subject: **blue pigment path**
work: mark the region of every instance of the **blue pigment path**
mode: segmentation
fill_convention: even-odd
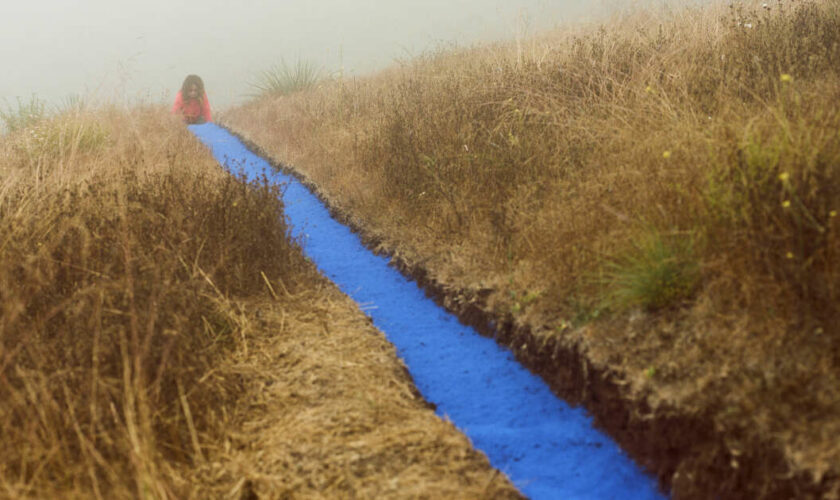
[[[654,480],[639,469],[610,438],[592,427],[591,419],[581,408],[573,408],[554,396],[544,382],[517,363],[510,351],[458,322],[456,318],[434,303],[412,282],[388,265],[388,259],[372,254],[349,229],[332,219],[324,205],[293,177],[276,172],[267,161],[249,151],[239,140],[224,129],[213,124],[190,126],[191,131],[211,149],[216,159],[229,170],[253,180],[265,174],[272,183],[286,184],[283,199],[292,237],[301,242],[305,252],[320,270],[363,307],[374,323],[396,347],[423,396],[437,406],[437,414],[450,420],[470,438],[475,447],[487,455],[492,465],[505,473],[524,494],[534,499],[660,499]]]

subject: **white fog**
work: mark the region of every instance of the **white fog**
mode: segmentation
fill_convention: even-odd
[[[120,101],[169,100],[189,72],[202,76],[215,109],[239,103],[252,91],[249,85],[256,73],[282,61],[307,60],[329,72],[343,69],[345,75],[362,75],[445,44],[467,45],[482,41],[507,39],[593,18],[609,10],[604,3],[585,0],[319,0],[245,0],[238,2],[223,0],[150,0],[129,2],[109,0],[0,0],[0,106],[14,105],[18,99],[28,100],[32,96],[56,104],[71,95]]]

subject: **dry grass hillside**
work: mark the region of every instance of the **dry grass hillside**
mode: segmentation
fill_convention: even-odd
[[[575,352],[618,391],[617,410],[589,397],[586,375],[576,388],[558,379],[567,396],[603,408],[595,414],[606,423],[605,411],[627,411],[627,418],[609,428],[644,463],[655,469],[677,497],[838,496],[840,483],[840,219],[840,4],[838,0],[743,2],[663,13],[639,12],[618,17],[604,25],[564,30],[517,42],[432,53],[370,77],[327,81],[312,90],[280,96],[269,92],[222,117],[225,124],[282,163],[290,165],[318,186],[324,197],[361,228],[370,242],[412,268],[422,268],[435,283],[526,335],[514,335],[518,355],[536,360],[544,372],[563,372],[548,345]],[[635,438],[622,434],[635,425],[648,430]],[[668,432],[657,437],[652,432],[661,423]]]
[[[437,418],[416,392],[394,349],[347,298],[314,271],[287,235],[278,186],[244,182],[227,175],[195,137],[161,107],[87,110],[75,105],[50,118],[35,102],[1,114],[9,132],[0,138],[0,402],[0,498],[304,498],[326,498],[341,494],[403,498],[426,495],[517,498],[519,494],[452,425]]]
[[[0,437],[5,447],[0,467],[0,496],[46,498],[85,496],[110,497],[147,496],[157,498],[180,496],[189,490],[189,469],[207,433],[220,432],[225,404],[234,401],[242,383],[235,378],[214,376],[214,369],[238,344],[243,316],[229,299],[261,291],[266,287],[256,269],[272,279],[295,279],[301,268],[281,222],[282,207],[269,187],[252,188],[225,175],[188,133],[161,110],[141,108],[130,113],[111,110],[92,112],[70,110],[54,118],[26,124],[3,138],[0,195],[0,333],[2,360],[0,367]]]

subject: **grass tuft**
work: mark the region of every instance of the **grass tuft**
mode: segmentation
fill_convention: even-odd
[[[636,307],[640,307],[651,311],[683,304],[697,291],[700,276],[698,263],[695,256],[694,242],[691,237],[679,234],[665,234],[652,230],[648,230],[635,240],[629,249],[605,263],[603,273],[600,278],[600,283],[605,291],[602,301],[604,308],[621,311]]]
[[[25,129],[34,125],[47,117],[46,103],[41,100],[34,95],[27,101],[17,98],[17,106],[13,107],[6,103],[3,109],[0,109],[0,117],[7,133],[10,133]]]
[[[294,64],[290,65],[284,60],[272,67],[257,74],[254,81],[249,84],[254,90],[253,96],[282,96],[312,89],[322,80],[322,73],[321,68],[309,61],[298,59]]]

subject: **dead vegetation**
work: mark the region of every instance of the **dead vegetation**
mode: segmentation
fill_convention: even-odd
[[[572,29],[517,43],[433,53],[367,78],[335,81],[310,92],[256,100],[224,116],[225,123],[282,162],[292,165],[320,187],[328,199],[360,222],[370,238],[412,264],[421,264],[439,282],[483,301],[498,319],[527,327],[536,338],[571,346],[624,387],[623,397],[644,402],[654,416],[684,415],[701,416],[720,438],[686,451],[659,474],[680,496],[767,496],[777,484],[795,476],[827,495],[838,495],[840,450],[840,333],[838,329],[840,198],[840,4],[835,0],[717,5],[665,14],[642,12],[620,17],[602,26]],[[776,465],[747,467],[767,445],[783,457]]]
[[[111,110],[66,113],[4,137],[0,210],[0,340],[2,344],[0,431],[5,450],[0,468],[0,490],[5,497],[129,496],[180,497],[191,487],[183,475],[202,457],[201,442],[224,424],[224,404],[232,401],[241,385],[234,377],[218,377],[213,368],[241,343],[241,313],[232,299],[263,291],[262,271],[271,279],[295,280],[302,267],[281,223],[282,209],[274,188],[247,185],[225,175],[187,133],[161,110],[141,108],[128,113]]]
[[[366,358],[353,359],[357,352],[329,352],[337,338],[322,333],[360,320],[347,303],[330,309],[323,283],[287,236],[278,186],[244,182],[227,175],[189,132],[162,108],[141,106],[131,109],[68,110],[55,117],[22,115],[18,127],[0,139],[0,396],[0,443],[0,498],[233,498],[246,493],[245,479],[261,493],[265,482],[282,481],[283,494],[328,495],[335,491],[390,492],[396,497],[461,488],[517,493],[453,427],[440,421],[411,391],[411,382],[382,336],[368,327],[357,347],[376,349]],[[269,379],[283,395],[308,395],[306,400],[265,397],[256,387]],[[273,420],[268,428],[254,423],[270,401]],[[306,417],[316,404],[329,408],[329,419]],[[354,376],[351,393],[340,377],[328,379],[335,370]],[[376,410],[370,415],[350,412],[355,400]],[[277,363],[283,352],[265,350],[281,342],[292,363]],[[372,362],[377,378],[357,373]],[[414,447],[396,452],[400,438]],[[261,460],[286,453],[281,463]],[[350,397],[350,401],[333,400],[339,393]],[[385,422],[389,431],[376,434]],[[258,302],[263,316],[254,316]]]
[[[281,305],[267,301],[250,304],[256,323],[262,326],[249,337],[249,354],[237,356],[230,368],[249,382],[236,414],[241,421],[223,448],[217,449],[217,466],[207,468],[209,475],[235,487],[228,494],[254,493],[259,498],[522,498],[504,475],[488,466],[486,457],[473,449],[467,438],[450,423],[437,418],[415,389],[405,368],[397,361],[395,349],[359,310],[357,304],[326,282],[294,295],[282,297]]]

